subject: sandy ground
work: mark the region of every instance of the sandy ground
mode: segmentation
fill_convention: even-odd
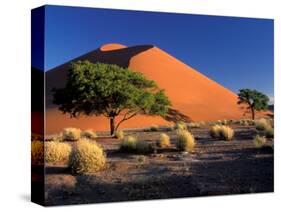
[[[98,139],[97,142],[101,144],[106,151],[108,163],[107,168],[103,171],[89,175],[71,175],[66,166],[62,165],[49,165],[46,167],[45,188],[46,205],[93,203],[135,200],[156,199],[218,195],[252,193],[261,192],[273,192],[273,155],[272,148],[266,148],[258,149],[254,147],[252,140],[256,133],[254,129],[250,127],[235,127],[235,139],[232,141],[220,141],[209,138],[208,129],[191,129],[192,133],[196,136],[197,144],[193,154],[181,153],[176,150],[173,143],[175,138],[175,132],[165,132],[170,135],[172,144],[171,148],[160,150],[155,154],[151,154],[145,156],[118,152],[118,146],[120,141],[116,139]],[[160,131],[156,132],[128,132],[150,143],[154,141],[159,137]],[[271,139],[268,144],[273,145],[273,141]]]

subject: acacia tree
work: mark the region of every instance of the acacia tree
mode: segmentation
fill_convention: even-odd
[[[251,111],[252,118],[254,121],[255,117],[255,111],[259,111],[266,110],[268,109],[268,105],[269,99],[266,95],[256,90],[246,89],[240,89],[238,95],[239,101],[238,99],[238,104],[245,104],[247,105],[247,109]]]
[[[64,88],[54,89],[53,102],[58,105],[60,110],[64,113],[68,113],[72,117],[77,117],[83,115],[89,116],[94,115],[102,115],[108,118],[110,123],[110,134],[113,135],[120,125],[123,122],[132,118],[138,114],[155,115],[165,116],[170,105],[170,101],[163,91],[158,88],[155,82],[147,79],[140,73],[131,71],[131,70],[114,65],[99,63],[94,64],[88,61],[80,61],[72,63],[67,78],[66,86]],[[116,117],[118,116],[122,117],[117,124],[116,122]]]

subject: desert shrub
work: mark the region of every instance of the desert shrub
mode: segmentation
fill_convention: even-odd
[[[69,168],[70,166],[72,172],[75,173],[88,173],[95,172],[101,170],[105,167],[106,163],[106,158],[103,149],[96,143],[90,141],[86,139],[82,139],[78,141],[77,142],[74,148],[73,148],[69,158]]]
[[[192,122],[190,123],[188,123],[185,125],[189,128],[200,128],[201,124],[200,126],[200,123]]]
[[[221,125],[222,123],[222,121],[221,120],[217,120],[216,123],[216,124]]]
[[[71,147],[69,144],[58,142],[53,141],[49,142],[46,142],[45,145],[45,161],[49,163],[58,162],[68,160],[69,156],[71,152]]]
[[[119,147],[120,150],[123,151],[128,152],[132,152],[136,151],[136,147],[137,139],[135,137],[131,136],[128,136],[124,138],[121,143]]]
[[[92,130],[89,129],[89,130],[82,131],[81,133],[81,137],[89,139],[94,139],[98,137],[96,133]]]
[[[211,126],[211,127],[209,132],[212,138],[219,138],[220,136],[221,125],[215,125]]]
[[[215,125],[210,128],[210,134],[212,138],[216,138],[222,140],[232,140],[232,139],[234,135],[234,130],[231,128],[227,126],[221,125]]]
[[[170,139],[168,135],[164,133],[162,133],[160,134],[160,138],[157,142],[157,146],[159,146],[161,148],[170,146]]]
[[[151,153],[153,150],[153,148],[151,144],[145,141],[137,141],[136,144],[136,152],[140,154],[144,154]]]
[[[159,130],[159,126],[155,125],[151,125],[153,126],[150,126],[150,131],[158,131]]]
[[[228,120],[222,120],[221,123],[223,125],[227,125],[228,124]]]
[[[44,143],[41,141],[32,141],[31,144],[31,160],[33,165],[40,165],[44,164]]]
[[[257,130],[262,131],[266,130],[267,128],[271,127],[269,123],[266,119],[262,118],[260,119],[255,121],[255,126]]]
[[[274,128],[274,119],[270,118],[268,121],[272,128]]]
[[[255,124],[255,121],[250,119],[241,119],[239,122],[240,125],[245,126],[251,126]]]
[[[258,148],[259,148],[263,147],[266,143],[267,142],[266,137],[258,135],[254,138],[254,145]]]
[[[189,132],[185,130],[178,130],[177,133],[176,147],[181,151],[192,151],[195,145],[195,140],[192,134]]]
[[[221,126],[220,131],[220,137],[222,140],[226,140],[228,141],[233,139],[234,134],[234,130],[231,128],[227,126]]]
[[[124,137],[125,136],[123,131],[121,130],[117,130],[115,133],[115,137],[119,139],[123,139]]]
[[[274,136],[274,129],[270,126],[268,126],[265,130],[265,134],[267,138],[273,138]]]
[[[75,141],[79,139],[80,139],[81,134],[81,130],[76,128],[65,128],[62,133],[63,140],[68,141]]]
[[[180,121],[181,122],[177,122],[174,127],[176,130],[186,130],[186,124],[184,122]]]

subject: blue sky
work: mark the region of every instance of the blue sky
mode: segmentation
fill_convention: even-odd
[[[32,65],[46,71],[81,55],[93,50],[106,43],[120,43],[128,46],[146,44],[151,44],[155,45],[219,83],[235,92],[242,88],[254,88],[263,92],[270,96],[273,96],[273,20],[265,19],[257,19],[213,16],[161,13],[128,11],[120,10],[110,10],[86,8],[53,6],[46,6],[45,11],[45,63],[44,67],[40,66],[40,62],[33,60]],[[36,53],[36,48],[31,49]]]

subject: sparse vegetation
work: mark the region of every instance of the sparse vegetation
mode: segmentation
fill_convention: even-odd
[[[170,145],[170,139],[168,135],[164,133],[161,133],[160,136],[159,140],[157,142],[157,146],[161,148],[169,147]]]
[[[117,130],[115,133],[115,137],[118,139],[123,139],[125,136],[123,131],[121,130]]]
[[[221,125],[213,125],[212,127],[211,125],[210,131],[209,131],[212,138],[219,138],[220,136]]]
[[[193,150],[195,145],[195,141],[194,137],[191,133],[186,130],[178,130],[177,133],[176,147],[181,151],[187,151],[189,152]]]
[[[185,125],[189,128],[200,128],[201,126],[201,124],[196,122],[190,122],[192,123],[188,123]]]
[[[181,121],[179,122],[177,122],[174,127],[174,129],[179,130],[186,130],[187,128],[185,123]]]
[[[136,151],[136,143],[137,141],[136,137],[130,136],[126,136],[122,141],[119,148],[121,151],[128,152],[132,152]]]
[[[82,140],[77,141],[76,145],[73,149],[70,155],[69,162],[69,168],[70,166],[72,172],[81,174],[86,173],[90,173],[102,170],[105,167],[106,163],[106,158],[103,150],[97,143],[89,141],[90,140],[84,139],[80,139]]]
[[[155,125],[151,125],[153,126],[150,126],[150,131],[158,131],[159,130],[159,126]]]
[[[32,141],[31,144],[31,161],[33,165],[40,165],[44,164],[44,143],[41,141]]]
[[[253,121],[255,118],[255,112],[258,111],[268,110],[268,105],[269,99],[266,95],[256,90],[246,89],[240,89],[238,95],[239,100],[238,100],[237,104],[247,105],[247,107],[246,109],[250,111],[252,118]]]
[[[222,120],[221,123],[223,125],[227,125],[228,124],[228,120]]]
[[[231,128],[227,126],[221,126],[220,133],[220,137],[222,140],[226,140],[228,141],[233,139],[234,134],[234,130]]]
[[[241,119],[239,122],[240,125],[245,126],[251,126],[255,124],[254,120],[248,119]]]
[[[82,131],[81,133],[81,137],[94,140],[94,139],[98,137],[96,133],[94,131],[89,129],[89,130]]]
[[[271,127],[270,123],[265,119],[263,118],[260,119],[255,121],[255,126],[257,130],[261,131],[265,131],[266,129]]]
[[[209,133],[210,131],[210,134],[212,138],[216,138],[222,140],[232,140],[234,135],[234,130],[231,128],[227,126],[221,125],[215,125],[211,127]]]
[[[71,153],[71,147],[69,144],[58,142],[52,141],[50,142],[45,142],[45,149],[44,147],[45,153],[45,162],[50,163],[54,163],[64,161],[68,161],[70,153]]]
[[[81,135],[81,130],[76,128],[65,128],[64,130],[63,128],[62,136],[64,141],[78,141],[76,140],[80,139]]]
[[[273,138],[274,136],[274,129],[270,126],[265,129],[265,134],[267,138]]]
[[[265,146],[265,145],[267,141],[266,137],[258,135],[254,138],[254,144],[257,148],[261,148],[261,147]]]

